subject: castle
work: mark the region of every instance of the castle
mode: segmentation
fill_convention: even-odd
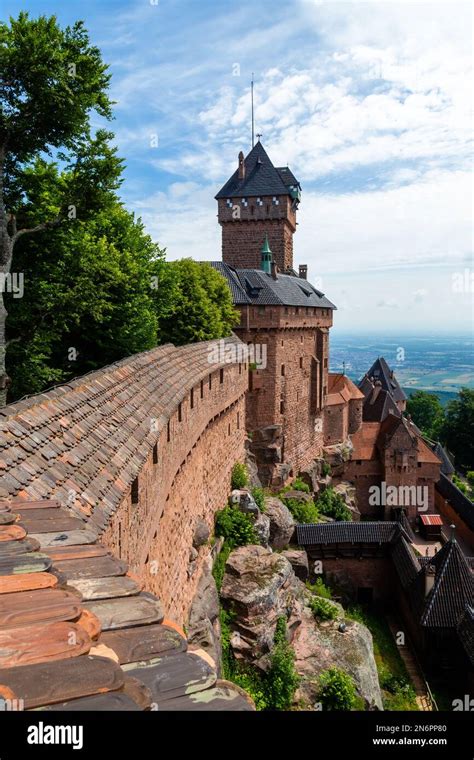
[[[218,340],[177,347],[168,344],[123,360],[54,389],[0,408],[0,601],[8,597],[13,606],[0,621],[0,641],[7,642],[1,666],[0,691],[28,693],[28,706],[34,707],[81,698],[96,709],[142,703],[143,698],[125,678],[132,662],[159,656],[152,692],[167,684],[168,691],[155,697],[162,709],[253,709],[236,687],[218,682],[216,672],[200,656],[188,651],[183,626],[215,549],[210,542],[216,513],[227,502],[232,466],[250,457],[263,484],[277,490],[299,474],[311,480],[318,462],[331,462],[333,483],[349,483],[356,493],[361,521],[298,526],[296,539],[312,558],[323,557],[329,573],[348,580],[357,598],[382,598],[395,593],[414,640],[455,647],[462,672],[474,663],[472,562],[459,546],[474,547],[473,508],[450,480],[449,461],[440,446],[431,446],[405,413],[405,396],[383,359],[379,358],[357,387],[345,374],[329,372],[329,334],[336,306],[308,281],[306,266],[293,269],[293,238],[302,187],[288,168],[275,168],[259,141],[246,157],[239,153],[237,169],[216,197],[222,234],[222,261],[211,263],[228,281],[241,320],[223,346],[238,358],[229,363]],[[412,546],[419,520],[428,533],[455,524],[460,541],[449,535],[435,559],[419,558]],[[426,496],[421,505],[369,501],[371,488],[420,489]],[[45,602],[30,619],[30,600],[34,594]],[[118,653],[119,662],[101,657],[102,644]],[[73,624],[78,642],[71,648],[66,637]],[[71,585],[84,595],[81,604],[67,588]],[[52,693],[41,691],[50,682]]]

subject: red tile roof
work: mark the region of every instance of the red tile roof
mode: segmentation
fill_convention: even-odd
[[[42,708],[48,710],[147,710],[152,709],[167,710],[254,710],[251,699],[237,686],[217,679],[216,671],[205,653],[188,651],[186,639],[177,627],[164,621],[160,602],[151,594],[142,592],[140,585],[128,574],[126,564],[112,555],[105,547],[95,542],[81,541],[81,533],[88,534],[87,528],[57,531],[53,547],[46,529],[70,518],[70,511],[54,501],[13,503],[0,502],[0,513],[11,519],[10,528],[20,528],[0,543],[0,697],[24,701],[25,709]],[[33,541],[27,536],[31,526],[36,530],[38,539]]]
[[[345,375],[338,373],[328,373],[328,394],[326,398],[326,405],[330,406],[347,403],[348,401],[358,399],[364,399],[364,395],[350,379]]]

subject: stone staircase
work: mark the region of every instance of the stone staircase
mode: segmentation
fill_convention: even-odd
[[[397,648],[406,668],[407,672],[416,694],[416,702],[421,712],[438,710],[418,661],[409,642],[403,645],[397,644]],[[388,621],[390,629],[395,641],[396,641],[398,632],[403,629],[393,616],[389,616]],[[407,638],[405,634],[405,642],[407,642]]]

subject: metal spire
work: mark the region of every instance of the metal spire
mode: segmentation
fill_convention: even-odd
[[[254,146],[254,74],[252,71],[251,90],[251,111],[252,131],[252,149]]]

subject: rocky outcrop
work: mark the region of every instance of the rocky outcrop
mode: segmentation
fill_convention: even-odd
[[[280,554],[260,546],[243,546],[230,553],[221,590],[221,600],[231,614],[231,629],[230,646],[235,656],[265,670],[269,660],[268,654],[272,647],[277,621],[283,615],[287,621],[288,634],[296,655],[295,666],[302,679],[295,699],[309,709],[316,709],[319,689],[319,677],[324,670],[337,666],[353,676],[359,694],[368,708],[383,709],[370,631],[364,626],[352,621],[344,621],[344,611],[340,604],[329,602],[336,607],[336,619],[324,622],[315,619],[309,605],[313,595],[296,576],[289,558],[296,564],[303,565],[302,557],[293,556],[301,552],[291,551]]]
[[[240,511],[251,514],[257,517],[259,513],[258,507],[251,493],[248,489],[235,489],[231,492],[230,503],[234,506],[238,507]]]
[[[205,544],[209,541],[210,532],[209,528],[205,521],[201,519],[199,519],[196,524],[193,536],[193,547],[196,549]]]
[[[295,529],[295,522],[290,512],[284,503],[279,499],[275,497],[267,497],[265,500],[265,515],[269,518],[270,524],[270,545],[276,549],[281,549],[287,547],[291,540]]]
[[[367,708],[372,707],[383,709],[382,700],[373,650],[372,638],[369,629],[355,621],[346,621],[344,633],[340,629],[340,620],[317,623],[309,609],[305,607],[302,613],[301,624],[296,631],[293,641],[293,646],[296,656],[296,668],[301,677],[301,681],[296,697],[308,707],[314,706],[318,702],[319,677],[323,671],[336,666],[353,676],[359,695],[364,699]]]
[[[354,521],[360,521],[360,513],[357,506],[356,491],[355,487],[349,481],[342,481],[333,487],[334,492],[340,495],[343,499],[345,504],[351,513],[351,519]]]
[[[210,556],[205,562],[191,606],[188,621],[188,640],[189,644],[203,650],[209,654],[216,666],[218,674],[220,674],[221,650],[221,635],[219,617],[220,606],[218,593],[212,573],[212,560]]]
[[[349,437],[345,442],[340,443],[324,447],[323,452],[324,458],[331,467],[332,476],[342,475],[343,473],[345,463],[352,457],[353,446]]]
[[[290,630],[298,625],[300,619],[302,591],[291,566],[287,559],[281,555],[263,547],[251,545],[241,547],[232,552],[226,564],[226,570],[221,589],[221,598],[226,606],[235,616],[232,625],[231,645],[234,655],[238,658],[253,661],[258,660],[270,650],[273,642],[276,625],[279,617],[283,616],[287,619]]]
[[[290,563],[297,578],[302,581],[306,581],[309,576],[309,566],[307,554],[305,550],[291,549],[283,551],[282,554]]]

